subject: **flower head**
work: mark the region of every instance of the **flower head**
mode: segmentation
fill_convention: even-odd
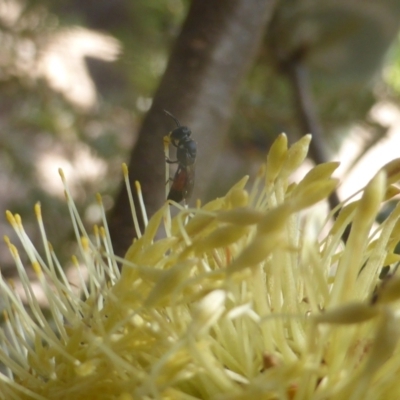
[[[399,178],[400,160],[391,162],[371,179],[359,200],[345,203],[331,228],[318,235],[313,231],[305,210],[329,196],[338,183],[331,175],[339,164],[331,162],[314,167],[299,183],[290,183],[290,175],[304,162],[311,137],[307,135],[288,149],[286,135],[280,135],[276,140],[251,189],[244,189],[248,178],[243,178],[226,195],[198,208],[182,208],[172,220],[168,203],[150,218],[144,231],[140,233],[133,208],[137,236],[123,260],[114,255],[106,224],[89,236],[85,230],[66,186],[66,195],[81,254],[73,260],[79,270],[86,268],[88,280],[82,279],[81,292],[75,293],[46,238],[39,206],[35,207],[46,253],[43,258],[29,241],[18,216],[6,213],[23,245],[49,302],[51,319],[40,308],[15,246],[6,239],[17,266],[27,301],[26,308],[10,283],[0,280],[1,290],[5,299],[4,328],[1,332],[0,360],[6,367],[0,377],[0,399],[238,399],[398,399],[400,390],[393,378],[400,368],[398,304],[400,285],[394,266],[400,261],[394,249],[400,238],[400,206],[376,229],[373,224],[382,202],[399,192],[393,185]],[[391,270],[383,284],[378,280],[382,267],[389,265]],[[344,231],[351,223],[351,230],[346,244],[342,239]],[[161,225],[166,237],[155,239]]]

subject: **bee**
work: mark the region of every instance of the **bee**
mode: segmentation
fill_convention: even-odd
[[[195,175],[195,164],[197,152],[197,144],[191,137],[191,131],[187,126],[182,126],[177,118],[167,111],[163,111],[174,120],[177,126],[169,135],[171,143],[176,149],[176,160],[165,159],[168,164],[178,164],[167,199],[179,202],[188,200],[193,190]]]

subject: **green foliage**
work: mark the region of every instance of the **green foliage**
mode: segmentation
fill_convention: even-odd
[[[331,147],[337,149],[349,128],[356,123],[363,121],[369,125],[368,114],[373,104],[382,99],[384,84],[379,71],[383,63],[383,59],[399,28],[400,3],[392,0],[377,1],[369,0],[364,2],[332,1],[321,2],[282,0],[279,4],[266,34],[263,48],[249,78],[249,83],[243,87],[236,125],[241,127],[233,131],[236,137],[243,137],[244,121],[251,121],[251,127],[257,126],[256,139],[263,131],[264,142],[268,144],[278,131],[284,131],[295,137],[299,137],[305,133],[300,131],[294,108],[293,89],[290,85],[286,68],[288,62],[300,62],[308,68],[312,79],[312,94],[315,99],[315,105],[328,142]],[[396,81],[400,82],[399,43],[397,42],[392,52],[397,55],[397,64],[394,61],[389,69],[391,78],[385,81],[395,89]],[[372,122],[368,129],[376,129]],[[381,91],[375,90],[380,85]]]
[[[394,96],[398,98],[400,97],[400,36],[398,36],[394,45],[389,53],[388,58],[389,61],[388,64],[384,70],[384,77],[386,82],[391,89]]]

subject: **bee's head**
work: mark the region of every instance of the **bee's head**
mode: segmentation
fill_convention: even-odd
[[[169,135],[172,142],[177,146],[181,143],[187,141],[191,135],[191,131],[188,127],[184,126],[180,126],[172,131]]]

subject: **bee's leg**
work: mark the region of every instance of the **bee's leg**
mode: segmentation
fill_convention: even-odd
[[[165,160],[168,164],[175,164],[179,162],[178,160],[174,160],[174,161],[169,159],[169,158],[166,157]]]

